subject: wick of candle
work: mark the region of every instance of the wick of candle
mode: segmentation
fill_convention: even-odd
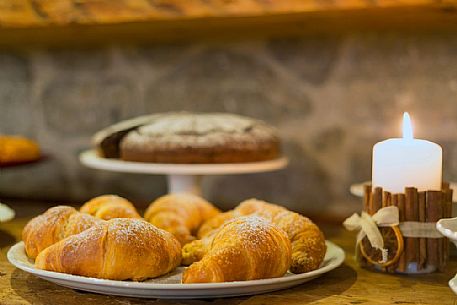
[[[413,130],[411,120],[409,115],[408,112],[404,112],[403,117],[403,139],[407,140],[411,140],[414,139],[413,134]]]

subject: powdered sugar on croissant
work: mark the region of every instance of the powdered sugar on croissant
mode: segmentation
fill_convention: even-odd
[[[117,280],[125,280],[130,279],[138,281],[159,276],[170,272],[179,265],[181,258],[181,248],[179,242],[169,233],[156,227],[141,219],[123,218],[118,218],[104,222],[81,233],[67,238],[47,248],[38,255],[35,262],[37,268],[46,270],[90,277]]]
[[[281,206],[254,199],[249,199],[239,204],[234,210],[220,214],[206,222],[202,225],[198,234],[201,239],[188,244],[184,246],[182,252],[183,258],[183,262],[186,266],[203,258],[208,250],[214,236],[217,233],[218,227],[228,220],[248,215],[255,215],[269,220],[287,233],[287,235],[292,244],[292,264],[289,270],[294,273],[303,273],[318,269],[325,256],[326,251],[325,238],[319,227],[307,218],[297,213],[288,210]]]
[[[255,216],[250,216],[246,217],[240,217],[227,222],[216,233],[207,253],[204,255],[202,260],[191,265],[183,274],[183,283],[199,283],[218,282],[239,281],[280,277],[286,273],[291,263],[291,245],[286,233],[266,219]]]

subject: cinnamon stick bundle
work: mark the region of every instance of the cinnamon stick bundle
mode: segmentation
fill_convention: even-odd
[[[411,187],[405,188],[405,193],[393,194],[383,190],[379,187],[373,188],[369,185],[364,185],[363,210],[371,215],[375,214],[380,208],[391,206],[397,206],[399,211],[399,223],[407,221],[436,223],[440,218],[447,217],[452,217],[452,198],[453,190],[449,188],[449,184],[444,183],[441,191],[434,191],[418,192],[416,188]],[[404,249],[397,263],[382,269],[385,272],[406,272],[409,263],[416,262],[418,270],[424,269],[428,266],[436,266],[440,271],[444,271],[449,253],[449,244],[447,240],[443,238],[407,238],[404,238]],[[362,266],[372,266],[364,257],[360,255],[359,262]],[[361,251],[357,248],[358,254]]]

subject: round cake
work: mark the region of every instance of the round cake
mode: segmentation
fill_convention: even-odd
[[[118,158],[128,161],[163,163],[199,164],[212,163],[237,163],[263,161],[277,158],[280,154],[280,142],[276,130],[272,127],[261,121],[233,114],[219,113],[166,113],[139,117],[118,123],[99,132],[94,137],[94,141],[100,156],[108,158]]]

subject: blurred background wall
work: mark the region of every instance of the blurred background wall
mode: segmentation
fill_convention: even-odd
[[[282,171],[264,174],[208,177],[204,181],[204,195],[226,209],[249,197],[256,197],[280,203],[302,212],[313,214],[345,216],[361,207],[359,201],[349,194],[348,189],[352,183],[370,179],[371,150],[376,141],[400,135],[400,121],[403,111],[410,111],[415,125],[416,136],[434,141],[444,146],[445,179],[457,181],[457,34],[380,31],[375,30],[338,34],[309,34],[296,38],[243,40],[226,42],[188,43],[103,47],[91,49],[38,49],[0,52],[0,133],[25,135],[37,140],[48,157],[46,161],[36,165],[0,170],[0,198],[26,198],[78,203],[99,194],[116,193],[143,204],[166,192],[165,176],[153,176],[111,173],[84,168],[78,161],[78,154],[91,146],[91,137],[97,130],[121,120],[147,113],[184,110],[207,112],[232,112],[265,120],[278,128],[283,140],[285,155],[290,158],[290,166]]]

